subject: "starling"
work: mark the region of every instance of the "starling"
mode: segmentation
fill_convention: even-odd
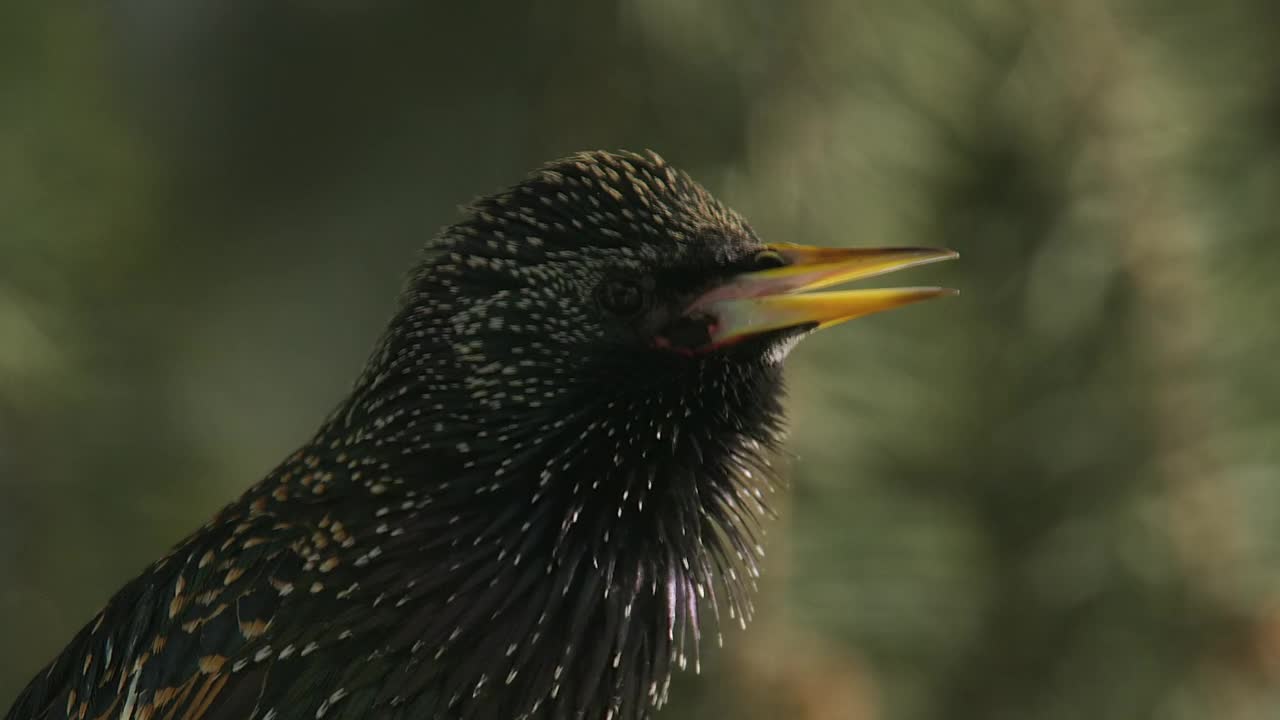
[[[756,537],[776,480],[768,459],[783,435],[781,362],[801,336],[848,319],[949,293],[940,287],[800,292],[956,256],[950,251],[924,248],[830,249],[761,242],[744,220],[655,154],[589,152],[548,164],[504,192],[480,199],[429,243],[408,281],[392,320],[351,392],[303,447],[124,587],[21,692],[7,719],[272,720],[339,718],[640,720],[665,703],[672,669],[697,663],[701,633],[748,621],[761,549]]]

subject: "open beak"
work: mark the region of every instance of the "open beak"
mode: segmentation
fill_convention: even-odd
[[[788,265],[739,275],[699,297],[690,307],[689,314],[705,314],[711,316],[710,345],[722,346],[746,337],[775,330],[800,326],[827,327],[862,316],[941,296],[958,294],[958,290],[935,287],[920,287],[848,290],[812,293],[808,291],[929,263],[957,258],[958,254],[952,250],[931,248],[822,248],[788,244],[775,244],[767,247],[787,261]]]

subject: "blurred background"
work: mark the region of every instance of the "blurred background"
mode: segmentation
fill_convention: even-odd
[[[949,245],[962,261],[917,271],[902,282],[960,286],[962,296],[859,321],[805,342],[791,358],[792,488],[771,528],[761,618],[747,633],[733,632],[700,676],[681,675],[664,720],[716,717],[812,720],[1262,718],[1280,717],[1280,312],[1280,5],[1270,0],[1023,1],[1015,0],[600,0],[578,3],[408,3],[305,0],[277,3],[123,0],[102,4],[0,3],[0,708],[121,584],[304,441],[355,378],[419,246],[474,196],[496,190],[543,161],[585,148],[654,148],[745,214],[765,239],[829,245]]]

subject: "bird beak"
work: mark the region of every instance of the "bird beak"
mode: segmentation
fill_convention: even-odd
[[[787,260],[788,265],[738,275],[701,296],[691,306],[688,314],[711,315],[710,346],[723,346],[752,335],[798,326],[828,327],[862,316],[941,296],[958,294],[958,290],[935,287],[868,289],[805,293],[812,290],[925,264],[957,258],[958,254],[952,250],[931,248],[822,248],[788,244],[767,246]]]

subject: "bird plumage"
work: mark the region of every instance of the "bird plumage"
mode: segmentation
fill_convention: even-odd
[[[124,588],[24,690],[6,718],[418,718],[641,719],[665,701],[671,670],[697,663],[702,631],[747,620],[760,548],[755,535],[774,481],[768,462],[782,431],[780,358],[807,327],[764,333],[710,352],[671,352],[706,340],[709,331],[682,315],[692,299],[733,275],[757,268],[762,244],[743,220],[657,156],[595,152],[551,163],[508,191],[476,201],[464,218],[429,243],[389,325],[352,392],[306,445]],[[637,296],[646,299],[638,313],[626,314]]]

